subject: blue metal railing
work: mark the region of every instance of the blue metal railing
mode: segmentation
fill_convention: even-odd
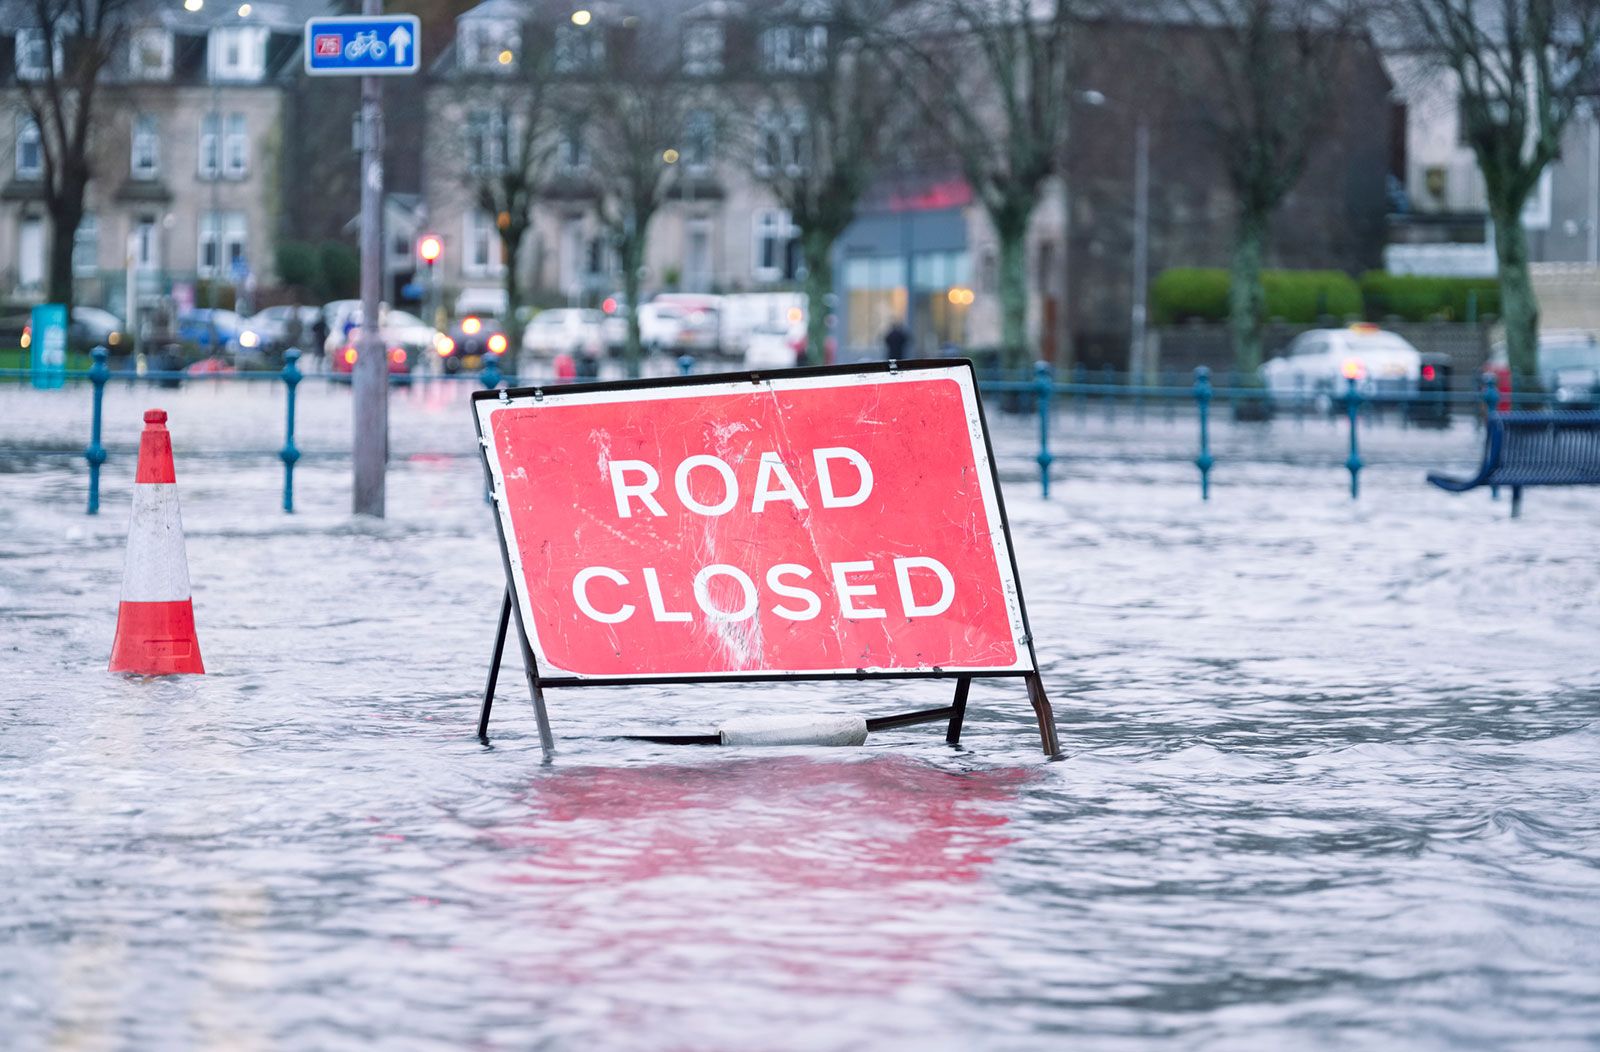
[[[1099,400],[1107,424],[1115,422],[1119,408],[1131,408],[1133,421],[1144,422],[1147,404],[1161,402],[1166,424],[1175,427],[1180,408],[1192,404],[1196,425],[1195,463],[1203,502],[1210,499],[1213,472],[1218,461],[1212,447],[1213,407],[1221,398],[1236,420],[1247,419],[1250,406],[1267,417],[1289,415],[1300,428],[1309,417],[1324,416],[1334,425],[1342,415],[1349,436],[1344,466],[1349,471],[1351,499],[1360,499],[1360,473],[1366,465],[1360,453],[1360,429],[1390,422],[1402,427],[1447,424],[1452,415],[1479,421],[1502,406],[1532,408],[1545,406],[1544,396],[1523,392],[1504,394],[1487,375],[1481,392],[1430,391],[1400,395],[1362,391],[1352,378],[1338,398],[1276,395],[1274,403],[1260,387],[1242,387],[1232,375],[1226,387],[1216,387],[1209,369],[1198,367],[1187,385],[1171,372],[1161,375],[1159,383],[1133,382],[1131,377],[1101,370],[1090,383],[1090,371],[1081,365],[1073,369],[1071,382],[1059,382],[1050,363],[1036,362],[1030,374],[986,373],[979,381],[979,392],[1003,412],[1035,411],[1037,418],[1037,463],[1041,497],[1050,498],[1053,466],[1061,459],[1050,448],[1057,407],[1070,406],[1079,426],[1087,426],[1090,401]],[[166,386],[205,381],[216,384],[282,382],[286,391],[284,443],[277,455],[284,465],[283,511],[294,511],[293,472],[302,455],[295,443],[297,388],[304,380],[347,381],[349,377],[301,372],[299,351],[289,351],[281,371],[194,374],[178,371],[112,373],[105,348],[95,348],[90,369],[67,372],[67,383],[89,383],[93,407],[89,444],[82,453],[89,466],[87,514],[98,513],[101,469],[109,457],[102,440],[104,389],[111,379]],[[531,371],[521,376],[503,374],[499,356],[488,355],[479,374],[389,376],[392,387],[457,383],[486,389],[564,383],[566,378]],[[669,372],[726,371],[730,365],[683,355],[657,364]],[[29,378],[29,370],[0,370],[0,382]]]

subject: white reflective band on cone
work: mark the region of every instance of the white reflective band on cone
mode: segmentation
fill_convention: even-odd
[[[830,716],[782,715],[778,716],[748,716],[727,721],[718,728],[722,745],[778,746],[785,745],[856,746],[864,743],[868,733],[865,719],[857,716]]]
[[[169,483],[139,483],[134,486],[133,505],[121,599],[125,602],[158,602],[179,601],[192,598],[176,484]]]

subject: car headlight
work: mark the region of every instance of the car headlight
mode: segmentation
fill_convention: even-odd
[[[241,347],[246,348],[253,348],[257,346],[259,342],[259,336],[253,331],[247,330],[240,333],[238,340]]]

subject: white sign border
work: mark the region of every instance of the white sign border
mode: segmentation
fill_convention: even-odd
[[[413,14],[397,13],[392,15],[370,16],[323,16],[307,19],[302,32],[303,72],[309,76],[401,76],[416,75],[421,72],[421,29],[419,16]],[[413,37],[411,62],[406,66],[332,69],[314,68],[312,64],[312,48],[313,26],[365,25],[375,23],[389,24],[397,21],[405,22],[411,28]]]
[[[476,399],[473,404],[480,436],[480,447],[490,476],[493,501],[521,622],[539,667],[539,680],[599,685],[657,680],[731,681],[757,679],[801,679],[914,676],[1011,675],[1037,671],[1008,534],[996,487],[997,475],[987,441],[972,370],[965,362],[946,366],[917,366],[904,369],[804,374],[763,373],[754,381],[744,373],[728,380],[594,390],[540,388],[542,398],[528,394]],[[869,384],[926,382],[952,379],[961,391],[967,427],[1016,656],[1011,665],[858,667],[797,670],[754,669],[721,671],[696,670],[594,675],[555,666],[539,640],[524,568],[509,510],[503,468],[493,444],[493,417],[499,412],[564,405],[651,401],[750,393],[752,388],[791,390],[824,389]]]

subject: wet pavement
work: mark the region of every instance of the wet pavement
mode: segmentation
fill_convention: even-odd
[[[1359,504],[1346,497],[1337,430],[1274,424],[1284,455],[1236,456],[1207,506],[1197,501],[1185,427],[1083,421],[1049,502],[1028,481],[1028,422],[997,425],[1022,581],[1068,759],[1044,764],[1021,685],[977,685],[959,749],[930,726],[874,734],[860,750],[730,750],[646,745],[610,737],[624,725],[703,727],[729,715],[799,711],[876,713],[943,704],[946,686],[896,683],[586,689],[550,693],[559,753],[545,766],[519,674],[506,672],[489,749],[471,733],[504,580],[460,401],[399,407],[388,520],[352,520],[338,391],[306,417],[313,457],[299,471],[297,515],[277,510],[282,468],[266,455],[275,401],[192,390],[170,405],[206,677],[152,681],[108,676],[133,460],[113,457],[98,519],[82,515],[83,463],[35,441],[42,429],[74,434],[77,396],[0,402],[0,987],[0,1031],[14,1048],[484,1049],[1592,1048],[1600,1043],[1600,668],[1596,492],[1530,491],[1521,521],[1481,493],[1456,498],[1421,484],[1421,464],[1468,462],[1477,442],[1466,426],[1441,435],[1380,431]],[[173,401],[134,391],[124,409]]]

